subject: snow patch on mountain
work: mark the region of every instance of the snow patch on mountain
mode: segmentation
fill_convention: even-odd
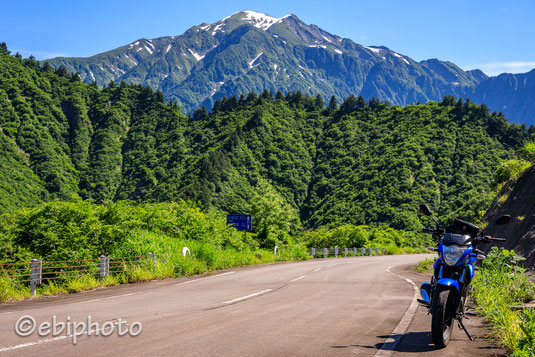
[[[167,54],[171,48],[172,46],[172,44],[169,44],[166,49],[165,53]]]
[[[378,54],[381,53],[381,49],[379,48],[364,46],[363,47],[373,52]]]
[[[226,20],[234,16],[241,14],[240,20],[251,24],[256,27],[265,31],[275,24],[280,23],[286,18],[292,15],[287,15],[283,17],[279,18],[273,17],[266,14],[253,11],[246,10],[235,13],[222,19],[215,23],[207,25],[199,26],[199,28],[206,31],[211,30],[213,36],[220,32],[225,32]]]
[[[248,63],[250,69],[251,68],[252,68],[254,63],[263,53],[262,51],[260,54],[259,54],[252,60]]]
[[[150,50],[145,44],[144,48],[151,54],[153,53],[152,50]]]
[[[188,49],[190,53],[194,56],[197,61],[203,60],[202,59],[206,56],[202,55],[201,55],[195,52],[190,49]]]
[[[394,56],[399,58],[405,62],[406,64],[410,64],[409,61],[404,58],[405,57],[395,52],[392,52]]]
[[[282,22],[282,20],[291,15],[287,15],[281,18],[272,17],[263,13],[259,13],[254,11],[243,11],[246,17],[241,19],[246,21],[252,24],[256,27],[261,29],[265,31],[270,28],[274,24]]]
[[[342,50],[336,49],[334,51],[339,54],[342,54],[344,52],[340,51]]]

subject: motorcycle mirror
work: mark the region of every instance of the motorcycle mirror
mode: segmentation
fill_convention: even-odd
[[[511,219],[511,216],[509,215],[503,215],[496,219],[495,224],[498,225],[504,225],[509,223]]]
[[[432,213],[430,209],[427,205],[423,204],[422,203],[419,207],[420,213],[422,213],[424,215],[429,217],[432,216]]]

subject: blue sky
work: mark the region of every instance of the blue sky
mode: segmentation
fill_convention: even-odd
[[[27,1],[8,1],[2,4],[3,14],[0,24],[0,41],[5,41],[12,52],[18,51],[25,57],[33,54],[39,59],[61,56],[89,56],[124,45],[140,38],[151,38],[181,34],[190,27],[204,22],[211,23],[240,10],[252,10],[279,17],[292,13],[308,24],[314,24],[333,34],[348,38],[364,45],[383,45],[418,61],[431,58],[452,61],[465,70],[479,68],[491,76],[504,72],[514,73],[525,72],[535,67],[535,19],[535,1],[425,0],[369,0],[337,1],[333,0],[281,1],[201,1],[197,0],[179,1],[98,0],[90,1]]]

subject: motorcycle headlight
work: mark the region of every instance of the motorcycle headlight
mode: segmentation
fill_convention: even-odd
[[[453,245],[449,246],[443,246],[442,249],[442,253],[444,261],[448,266],[454,266],[463,255],[465,251],[468,248],[463,248],[456,245]]]

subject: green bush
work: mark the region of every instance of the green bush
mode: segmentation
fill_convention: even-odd
[[[504,183],[508,182],[510,180],[515,180],[522,175],[525,170],[531,166],[531,163],[522,159],[512,159],[501,163],[496,170],[493,182],[493,186],[497,187]]]

